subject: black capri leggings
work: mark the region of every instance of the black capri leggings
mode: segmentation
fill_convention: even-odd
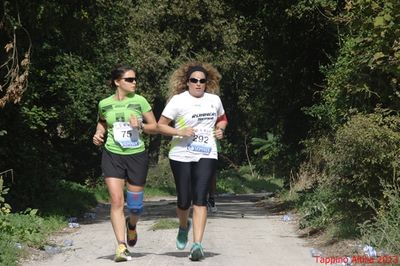
[[[170,165],[174,176],[177,195],[177,205],[179,209],[186,210],[191,206],[191,201],[195,205],[202,206],[206,206],[207,202],[207,196],[211,179],[216,172],[217,168],[217,159],[202,158],[197,162],[183,162],[172,160],[170,158]]]

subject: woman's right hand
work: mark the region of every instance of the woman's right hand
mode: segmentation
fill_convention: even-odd
[[[195,134],[195,130],[191,127],[184,127],[186,128],[177,129],[177,136],[186,137],[193,137]]]
[[[97,131],[93,137],[93,143],[94,145],[99,146],[103,145],[104,141],[104,133],[98,132]]]

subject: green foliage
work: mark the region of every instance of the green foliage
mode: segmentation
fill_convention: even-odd
[[[237,170],[233,169],[221,170],[217,177],[217,193],[226,193],[241,194],[246,193],[269,192],[275,192],[279,190],[283,187],[283,180],[278,178],[274,178],[256,175],[258,176],[255,176],[252,175],[250,167],[244,166]]]
[[[179,222],[175,219],[159,219],[151,226],[149,230],[154,230],[152,231],[158,230],[175,229],[179,227]]]
[[[146,187],[145,190],[145,199],[150,198],[148,197],[166,196],[175,196],[176,194],[176,192],[175,187]]]
[[[23,251],[15,247],[15,243],[12,242],[11,237],[7,234],[3,232],[0,231],[0,251],[1,249],[0,258],[0,264],[3,265],[11,266],[15,266],[19,265],[18,260],[18,259],[23,253]]]
[[[308,227],[321,228],[325,228],[334,221],[334,216],[338,209],[339,205],[339,198],[337,192],[328,187],[319,186],[313,193],[307,193],[302,195],[299,200],[299,210],[302,215],[300,223],[300,228]]]
[[[284,151],[285,147],[282,143],[280,137],[276,136],[269,132],[267,132],[267,139],[257,138],[252,138],[251,143],[254,148],[254,153],[259,156],[261,156],[261,160],[257,162],[257,168],[264,173],[271,174],[275,177],[276,171],[276,166],[280,163],[278,159],[282,159],[283,158],[278,156]]]
[[[22,242],[27,244],[31,246],[38,246],[38,243],[41,243],[43,231],[42,230],[43,218],[37,217],[35,216],[34,212],[26,214],[13,214],[3,218],[1,222],[2,224],[2,231],[14,237],[16,242]]]
[[[164,192],[170,192],[175,191],[175,185],[174,178],[171,171],[169,163],[169,159],[166,157],[162,157],[164,158],[159,159],[158,164],[154,165],[149,168],[148,176],[146,182],[146,189],[147,191],[147,187],[152,188],[156,188],[162,190],[164,190]]]
[[[58,216],[48,217],[45,219],[36,215],[34,210],[29,210],[25,212],[16,214],[15,213],[5,216],[0,216],[0,247],[2,252],[0,254],[0,261],[1,265],[18,265],[19,258],[25,251],[26,247],[39,248],[43,246],[46,243],[48,236],[65,226],[65,220]],[[17,248],[17,243],[21,245],[22,248]]]
[[[0,216],[9,214],[11,211],[11,207],[7,202],[6,204],[4,196],[8,193],[9,190],[10,189],[3,186],[4,182],[3,177],[0,173]]]
[[[19,0],[7,2],[7,16],[12,22],[25,27],[31,38],[33,49],[30,68],[29,84],[20,105],[9,106],[0,112],[0,128],[13,133],[0,137],[0,168],[14,168],[18,177],[10,196],[13,207],[20,210],[26,208],[39,195],[51,192],[53,179],[65,179],[82,183],[88,178],[94,180],[100,175],[99,152],[90,141],[95,128],[97,101],[113,93],[105,85],[110,70],[115,63],[124,62],[132,64],[138,71],[138,92],[148,98],[158,119],[165,104],[168,77],[177,66],[188,59],[206,60],[216,66],[222,74],[221,95],[229,120],[227,135],[226,153],[234,163],[240,165],[247,159],[244,152],[236,152],[247,148],[243,140],[264,135],[269,130],[282,137],[279,141],[287,146],[289,155],[278,155],[286,174],[298,160],[299,142],[310,128],[300,108],[312,105],[315,86],[310,84],[318,83],[322,80],[319,65],[327,60],[326,54],[336,47],[328,28],[320,18],[298,18],[289,16],[285,10],[291,6],[291,1],[243,1],[191,0],[184,3],[173,1],[107,1],[99,0],[87,1],[77,0],[64,2]],[[146,138],[151,158],[154,163],[166,145],[159,136]],[[18,37],[22,46],[28,42],[26,34]],[[264,162],[257,158],[259,166]]]
[[[103,178],[99,178],[95,184],[91,184],[91,181],[89,180],[88,179],[86,183],[85,181],[85,186],[94,196],[96,200],[96,202],[109,202],[109,195],[108,190]]]
[[[289,10],[290,15],[303,18],[321,17],[337,30],[339,48],[336,54],[330,54],[331,63],[323,65],[321,69],[325,76],[325,81],[320,92],[321,100],[311,107],[304,107],[305,112],[315,118],[313,136],[306,141],[308,159],[307,164],[310,171],[302,174],[309,174],[306,179],[313,179],[314,190],[308,192],[308,202],[315,202],[309,206],[311,218],[305,225],[326,225],[330,219],[335,228],[328,229],[338,235],[355,229],[356,223],[371,219],[375,215],[374,208],[381,208],[385,209],[386,188],[381,184],[398,184],[399,180],[398,170],[399,128],[397,113],[389,111],[399,109],[398,79],[400,67],[398,38],[400,31],[400,1],[370,1],[366,0],[344,1],[320,0],[304,0],[299,2]],[[390,242],[391,238],[380,230],[385,230],[396,237],[398,224],[386,211],[387,219],[380,212],[377,217],[378,221],[374,226],[370,223],[363,228],[364,239],[371,237],[371,242],[383,244]],[[333,191],[332,195],[320,195],[326,187]],[[347,216],[352,218],[351,226],[346,228]],[[324,199],[323,204],[318,202],[318,194]],[[393,197],[392,202],[398,201],[398,195]],[[373,207],[371,200],[379,206]]]
[[[395,183],[400,182],[399,174],[397,169],[399,168],[398,152],[400,148],[400,133],[397,131],[400,125],[400,121],[397,116],[381,114],[372,114],[370,115],[357,115],[351,118],[348,123],[339,129],[336,135],[332,154],[328,155],[327,159],[329,171],[329,177],[328,182],[338,189],[342,191],[349,202],[353,202],[363,210],[368,206],[363,199],[371,197],[378,200],[383,198],[381,181]]]
[[[377,110],[376,114],[364,115],[356,115],[350,118],[346,124],[339,128],[332,141],[324,137],[317,141],[310,141],[307,145],[311,155],[308,162],[309,166],[301,175],[306,175],[310,179],[315,179],[314,174],[318,178],[311,183],[311,187],[305,185],[298,203],[300,211],[304,215],[300,225],[304,227],[308,226],[326,229],[334,237],[345,237],[359,233],[358,223],[372,219],[375,214],[371,200],[378,203],[378,207],[386,210],[387,194],[384,184],[388,184],[392,186],[398,186],[400,182],[400,177],[398,173],[399,162],[398,152],[400,148],[399,117],[384,110]],[[388,221],[387,227],[397,226],[392,220]],[[298,178],[297,183],[306,182],[302,178]],[[393,195],[393,200],[397,197]]]
[[[56,217],[56,216],[46,218],[46,219],[37,216],[37,209],[28,208],[24,212],[18,213],[11,213],[10,211],[11,207],[6,203],[4,201],[3,195],[7,194],[8,189],[4,189],[2,176],[0,176],[0,205],[1,209],[0,216],[0,247],[1,251],[0,256],[0,261],[1,265],[17,265],[18,258],[24,253],[23,247],[29,246],[31,247],[38,248],[44,244],[48,235],[59,229],[63,226],[65,226],[65,222],[63,222],[61,216]],[[17,243],[21,245],[21,249],[17,247]]]
[[[243,36],[240,43],[249,48],[249,54],[255,57],[255,62],[245,62],[253,67],[248,71],[252,74],[240,87],[238,98],[244,100],[239,103],[240,108],[246,108],[243,112],[244,116],[237,112],[238,108],[233,108],[233,123],[239,123],[240,133],[245,136],[264,138],[266,132],[273,132],[279,139],[285,150],[278,155],[279,169],[280,176],[289,176],[292,171],[298,167],[301,159],[300,151],[303,147],[299,144],[306,136],[310,126],[310,121],[303,112],[303,107],[309,107],[319,100],[318,95],[319,87],[315,84],[321,84],[323,78],[319,68],[329,62],[329,55],[335,52],[337,46],[335,29],[321,16],[293,16],[290,11],[293,1],[243,1],[233,4],[237,12],[244,17],[241,26],[248,29],[247,34]],[[264,162],[258,157],[255,165],[261,168]],[[242,146],[235,146],[235,150],[245,150]],[[230,102],[240,101],[231,97]],[[233,89],[232,95],[236,96],[237,91]],[[235,88],[236,84],[232,84],[229,88]],[[235,131],[234,136],[238,136],[239,132]],[[254,43],[255,39],[260,41]]]
[[[385,184],[383,193],[384,195],[384,200],[377,204],[372,197],[369,202],[376,213],[376,215],[373,220],[368,220],[361,225],[361,230],[363,243],[366,243],[372,246],[382,249],[391,254],[399,254],[400,250],[400,226],[399,222],[400,212],[400,187],[396,185]]]
[[[323,101],[309,109],[310,113],[315,117],[322,120],[322,125],[329,128],[335,129],[348,119],[355,111],[372,112],[377,105],[394,110],[398,110],[400,106],[400,100],[397,90],[399,85],[400,58],[398,37],[400,32],[400,17],[399,12],[400,4],[397,0],[387,1],[376,1],[359,0],[355,1],[349,1],[334,14],[330,13],[330,19],[335,22],[341,30],[340,38],[341,44],[338,56],[330,66],[323,67],[326,75],[326,87],[322,93]],[[317,0],[317,3],[326,2]]]
[[[285,194],[281,194],[280,198],[284,200],[286,204],[294,208],[298,209],[300,216],[299,228],[311,228],[325,231],[328,238],[332,240],[335,239],[345,239],[357,237],[360,233],[357,222],[354,218],[356,215],[350,211],[346,211],[346,209],[355,210],[347,201],[340,190],[337,189],[326,184],[319,184],[321,185],[302,191],[290,191]]]
[[[21,108],[21,113],[23,114],[24,120],[24,121],[29,128],[33,130],[42,130],[46,127],[49,120],[53,119],[57,117],[56,108],[52,107],[46,111],[43,107],[39,107],[35,105],[34,104],[31,108],[25,107],[25,106]]]
[[[0,141],[1,150],[0,168],[14,168],[17,177],[10,195],[10,201],[17,210],[21,210],[44,199],[47,193],[51,193],[54,179],[66,179],[82,182],[87,178],[97,178],[100,174],[100,160],[98,150],[90,141],[95,128],[97,113],[97,102],[113,92],[105,85],[111,68],[117,63],[123,61],[130,63],[131,56],[128,51],[128,36],[131,31],[129,9],[133,4],[129,1],[73,1],[60,4],[53,1],[44,1],[36,2],[19,0],[17,1],[7,1],[7,15],[17,20],[27,31],[32,38],[33,51],[29,86],[20,105],[6,107],[0,114],[0,127],[13,135],[3,135]],[[17,36],[20,44],[24,43],[24,36]]]
[[[254,151],[255,154],[260,154],[262,155],[261,159],[265,162],[267,162],[274,159],[280,153],[282,149],[282,145],[280,142],[279,138],[275,136],[271,133],[267,131],[267,137],[266,139],[256,138],[252,138],[251,144],[257,148]]]
[[[47,213],[59,215],[70,216],[78,216],[82,215],[85,211],[95,206],[96,206],[97,202],[95,197],[89,188],[83,185],[74,182],[63,180],[61,180],[54,184],[52,193],[48,193],[47,196],[49,200],[41,200],[37,206],[43,213]]]

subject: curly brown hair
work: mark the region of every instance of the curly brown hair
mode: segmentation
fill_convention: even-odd
[[[178,69],[174,71],[170,78],[169,82],[169,86],[168,99],[169,99],[173,96],[181,93],[188,89],[187,84],[188,79],[187,74],[190,69],[195,66],[200,66],[206,70],[207,74],[206,73],[207,78],[206,87],[206,92],[219,95],[220,90],[219,83],[222,77],[218,70],[210,64],[196,61],[191,61],[181,65]]]

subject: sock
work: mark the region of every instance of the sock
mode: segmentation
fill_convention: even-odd
[[[128,223],[128,228],[131,230],[135,230],[136,226],[137,225],[131,225],[129,221]]]

